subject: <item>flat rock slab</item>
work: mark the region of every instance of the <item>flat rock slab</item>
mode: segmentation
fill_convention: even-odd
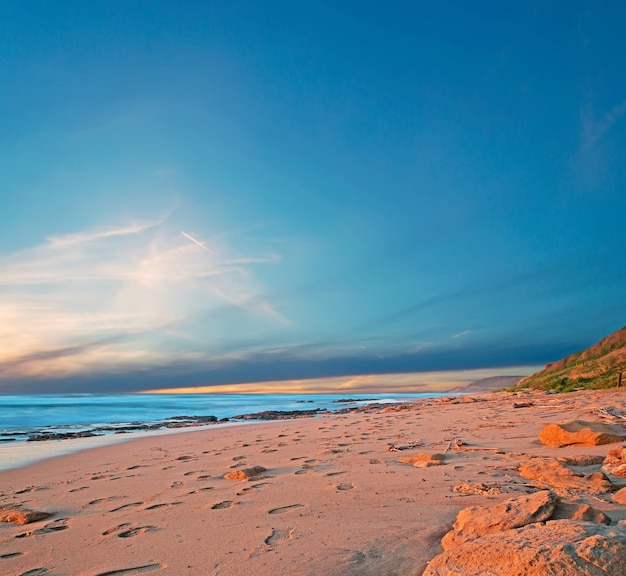
[[[551,447],[559,447],[577,444],[592,446],[620,442],[626,440],[626,428],[622,426],[613,424],[606,424],[598,422],[591,422],[580,420],[573,420],[568,422],[559,424],[550,424],[540,432],[539,437],[540,441],[544,444]]]
[[[22,525],[46,519],[52,516],[51,513],[39,511],[35,511],[18,507],[0,507],[0,522],[15,522]]]
[[[520,528],[490,534],[463,544],[436,556],[424,571],[422,576],[624,576],[626,572],[626,525],[613,526],[568,520],[555,520],[541,524],[533,523]]]
[[[604,457],[600,455],[575,455],[571,456],[561,456],[557,457],[557,460],[566,464],[570,466],[578,466],[582,467],[599,465],[604,462]]]
[[[495,485],[491,485],[483,483],[464,483],[454,486],[453,491],[457,493],[464,494],[496,495],[501,494],[502,490],[499,486]]]
[[[492,506],[474,506],[461,510],[458,514],[452,530],[445,535],[441,542],[444,550],[449,550],[466,542],[491,533],[520,527],[530,523],[541,522],[549,519],[552,515],[559,500],[556,494],[548,490],[507,500]]]
[[[538,481],[541,485],[545,485],[556,488],[561,488],[577,490],[582,490],[595,493],[606,493],[612,490],[613,486],[606,476],[601,472],[597,472],[585,475],[567,468],[564,464],[553,458],[538,458],[521,464],[519,468],[519,472],[521,476],[527,479]]]

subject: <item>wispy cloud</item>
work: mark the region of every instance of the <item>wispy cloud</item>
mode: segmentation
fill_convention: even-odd
[[[211,354],[211,337],[219,327],[198,325],[195,320],[210,309],[234,308],[245,315],[273,323],[286,321],[274,304],[266,299],[251,267],[280,261],[277,255],[240,254],[222,239],[218,241],[172,230],[166,215],[156,219],[50,237],[40,245],[0,256],[0,379],[27,376],[58,376],[82,374],[90,370],[148,366]]]
[[[192,242],[211,253],[214,254],[215,252],[210,248],[201,242],[197,240],[187,233],[181,230],[180,234]]]
[[[464,337],[464,336],[469,335],[472,331],[468,329],[453,335],[452,338],[456,339]]]
[[[594,115],[593,110],[590,106],[586,106],[581,113],[581,126],[582,130],[581,139],[581,152],[585,152],[595,145],[626,113],[626,99],[625,98],[599,119]]]

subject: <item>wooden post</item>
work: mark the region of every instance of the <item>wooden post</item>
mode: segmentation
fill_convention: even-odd
[[[617,386],[617,387],[621,387],[622,381],[622,376],[623,372],[620,372],[618,377]]]

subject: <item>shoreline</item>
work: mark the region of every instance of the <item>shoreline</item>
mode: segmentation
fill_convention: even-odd
[[[604,456],[614,445],[549,448],[536,439],[545,425],[571,419],[593,419],[606,407],[626,412],[626,393],[606,389],[557,395],[497,393],[427,399],[350,413],[331,413],[313,418],[256,422],[242,426],[214,426],[142,438],[41,461],[22,468],[0,472],[0,502],[53,513],[51,519],[27,525],[0,524],[0,541],[6,553],[0,560],[0,572],[20,574],[39,568],[41,574],[95,576],[149,572],[157,576],[180,574],[226,576],[254,573],[267,576],[276,574],[370,576],[377,574],[420,575],[432,558],[441,552],[441,538],[450,528],[458,511],[469,506],[495,503],[537,490],[517,472],[521,461],[579,455]],[[626,520],[626,507],[612,502],[609,495],[561,490],[563,500],[588,504],[608,515],[613,523]],[[442,465],[415,467],[400,461],[420,453],[444,455]],[[239,474],[258,465],[266,469],[248,480],[229,480],[225,476],[232,472]],[[484,486],[493,492],[461,493],[454,490],[461,485]],[[626,485],[626,478],[612,478],[616,485]]]
[[[125,424],[119,422],[33,427],[27,433],[23,427],[17,435],[9,440],[0,440],[0,471],[13,469],[55,456],[78,452],[96,447],[116,444],[149,436],[211,428],[216,426],[233,425],[291,418],[295,419],[321,416],[326,413],[339,413],[354,409],[359,410],[365,406],[400,404],[433,397],[439,397],[443,393],[420,393],[411,397],[399,398],[390,398],[381,393],[379,398],[347,398],[340,394],[336,394],[337,398],[329,402],[331,407],[276,409],[263,410],[259,412],[235,414],[219,419],[214,415],[191,416],[173,416],[156,420],[137,421]],[[315,401],[298,399],[294,402],[304,406]],[[8,432],[2,436],[11,436]]]
[[[121,434],[107,434],[83,437],[50,440],[43,442],[33,442],[21,441],[4,444],[0,444],[0,472],[19,469],[40,462],[61,456],[65,456],[103,447],[112,446],[147,438],[206,430],[211,428],[246,425],[254,423],[249,421],[242,422],[232,421],[203,425],[132,432]]]

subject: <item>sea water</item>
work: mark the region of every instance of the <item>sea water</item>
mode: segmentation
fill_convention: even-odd
[[[437,396],[441,394],[372,394],[354,395],[332,394],[128,394],[108,395],[86,394],[0,396],[0,470],[13,468],[53,456],[76,451],[98,445],[109,444],[148,434],[171,433],[171,430],[123,434],[124,438],[109,431],[96,438],[82,438],[67,440],[49,440],[42,442],[27,442],[28,438],[42,433],[87,432],[94,430],[99,435],[104,433],[98,428],[164,424],[167,419],[179,416],[214,416],[219,420],[239,415],[272,410],[309,410],[318,409],[337,410],[347,407],[372,403],[396,403],[418,398]]]

